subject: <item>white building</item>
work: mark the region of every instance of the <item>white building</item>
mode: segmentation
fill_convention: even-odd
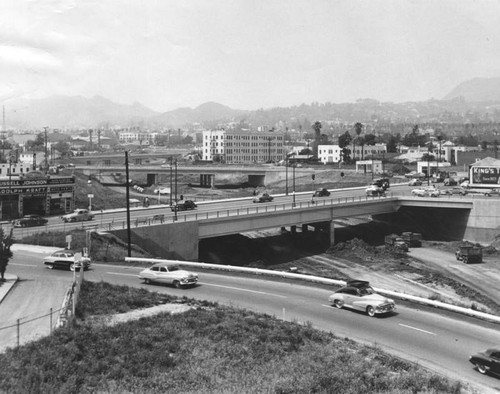
[[[337,163],[341,161],[341,153],[342,149],[337,145],[318,145],[318,158],[323,164],[332,163]]]
[[[374,158],[382,158],[387,152],[387,148],[386,144],[382,143],[377,143],[373,145],[365,145],[361,146],[355,145],[354,152],[351,152],[351,158],[359,159]]]
[[[279,132],[256,132],[244,131],[217,130],[213,131],[203,131],[202,160],[210,161],[217,161],[235,164],[244,164],[274,162],[278,162],[285,158],[284,141],[284,134]]]
[[[138,143],[141,145],[152,145],[157,134],[158,133],[152,133],[141,131],[123,131],[119,133],[119,139],[120,143]]]

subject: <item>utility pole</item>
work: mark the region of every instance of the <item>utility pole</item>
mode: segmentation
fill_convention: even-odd
[[[126,208],[127,216],[126,214],[127,220],[127,237],[128,243],[127,241],[128,251],[128,257],[131,257],[131,240],[130,219],[130,196],[129,187],[130,183],[129,176],[129,168],[128,155],[128,151],[125,151],[125,156],[126,178]]]
[[[49,172],[48,171],[48,160],[47,155],[48,157],[47,146],[48,141],[47,138],[47,132],[48,128],[46,125],[44,128],[45,133],[44,136],[44,150],[45,156],[44,160],[45,166],[45,173]]]

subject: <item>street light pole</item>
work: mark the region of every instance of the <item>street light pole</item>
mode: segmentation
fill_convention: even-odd
[[[293,172],[293,192],[292,190],[293,198],[293,202],[292,206],[294,207],[296,206],[295,191],[295,169],[296,165],[294,162],[292,166]]]
[[[286,187],[285,185],[286,192],[286,196],[288,196],[288,159],[289,157],[287,153],[286,156],[285,160],[286,172]]]
[[[172,165],[173,163],[173,159],[174,158],[170,157],[170,191],[169,195],[170,199],[170,206],[172,205],[172,201],[173,183],[173,169]]]

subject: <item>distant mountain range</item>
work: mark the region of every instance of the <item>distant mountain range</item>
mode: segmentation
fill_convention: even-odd
[[[152,110],[138,103],[131,105],[118,104],[100,96],[89,98],[77,96],[55,96],[43,99],[31,100],[20,100],[5,104],[5,123],[7,128],[40,130],[47,126],[53,129],[125,128],[136,126],[154,128],[179,128],[198,124],[204,127],[212,127],[229,122],[241,122],[272,127],[279,121],[294,128],[294,123],[301,122],[306,123],[316,120],[330,120],[346,122],[386,121],[390,122],[405,121],[439,121],[444,116],[448,122],[452,113],[454,121],[459,121],[461,115],[473,111],[491,116],[492,108],[500,112],[500,78],[476,78],[460,84],[440,100],[431,100],[423,102],[393,103],[384,103],[369,99],[359,100],[355,103],[301,105],[292,107],[265,109],[254,111],[236,110],[215,102],[209,102],[194,108],[181,108],[163,113]]]

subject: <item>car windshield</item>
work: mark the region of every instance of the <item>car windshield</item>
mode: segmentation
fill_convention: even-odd
[[[374,294],[374,292],[372,288],[370,287],[367,287],[359,289],[359,294],[362,296]]]

